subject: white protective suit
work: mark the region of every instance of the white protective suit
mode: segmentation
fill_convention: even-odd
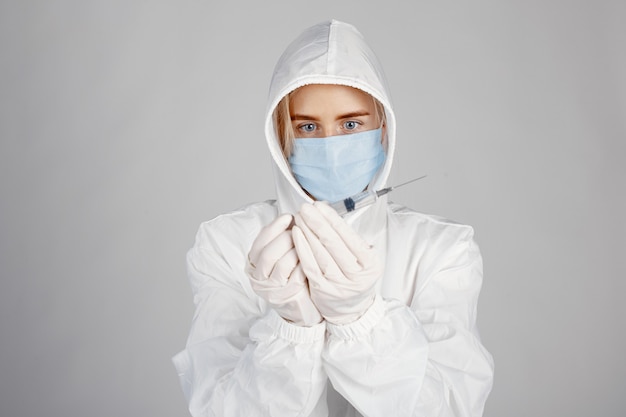
[[[493,363],[490,354],[482,347],[476,326],[477,303],[482,280],[482,260],[470,227],[416,212],[380,199],[376,204],[348,215],[346,221],[378,250],[386,265],[374,304],[356,322],[340,326],[324,322],[313,327],[300,327],[284,320],[252,291],[246,269],[248,252],[259,231],[281,213],[297,213],[303,203],[312,201],[297,184],[278,145],[271,114],[282,97],[300,86],[313,83],[340,84],[362,89],[384,104],[387,119],[386,162],[369,186],[376,190],[385,186],[392,163],[395,144],[395,119],[380,66],[358,31],[346,23],[331,21],[309,28],[287,48],[276,67],[270,91],[265,129],[266,139],[275,164],[277,200],[253,204],[202,224],[187,259],[196,310],[186,348],[173,358],[192,416],[480,416],[492,385]]]

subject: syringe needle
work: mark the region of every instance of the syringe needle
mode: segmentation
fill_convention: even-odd
[[[428,175],[423,175],[423,176],[416,178],[400,184],[399,185],[391,186],[391,190],[394,190],[398,188],[403,186],[421,179],[426,177]]]
[[[423,178],[427,176],[428,175],[423,175],[423,176],[410,180],[401,184],[380,189],[375,192],[378,197],[380,197],[390,192],[395,189],[403,186]]]

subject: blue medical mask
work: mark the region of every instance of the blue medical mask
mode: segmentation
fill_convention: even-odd
[[[360,192],[366,188],[384,162],[385,156],[381,141],[382,128],[357,133],[321,138],[307,138],[295,139],[294,148],[289,160],[293,174],[301,187],[316,199],[331,202],[335,202]]]

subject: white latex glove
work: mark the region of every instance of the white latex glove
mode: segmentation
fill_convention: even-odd
[[[353,230],[328,204],[321,202],[303,205],[299,213],[295,215],[295,225],[292,229],[293,241],[304,272],[308,279],[311,293],[311,298],[324,318],[331,323],[341,325],[356,321],[372,304],[376,294],[376,284],[383,274],[383,266],[374,249]]]
[[[322,322],[322,317],[312,301],[310,295],[307,281],[302,268],[299,264],[290,229],[293,217],[288,214],[280,216],[271,223],[263,228],[253,243],[248,256],[249,262],[246,271],[250,278],[251,285],[256,294],[268,302],[278,313],[283,318],[297,325],[309,327]]]

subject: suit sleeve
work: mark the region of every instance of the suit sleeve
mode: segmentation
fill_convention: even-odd
[[[195,312],[186,348],[173,358],[193,417],[208,416],[309,416],[317,405],[325,387],[326,379],[321,360],[325,329],[324,324],[309,328],[295,326],[285,321],[250,290],[244,270],[247,251],[239,242],[246,241],[245,236],[237,237],[237,228],[221,219],[205,225],[199,231],[196,244],[187,255],[188,272],[194,294]]]
[[[371,308],[356,322],[343,326],[327,325],[331,335],[323,353],[327,373],[334,387],[362,414],[369,417],[382,416],[481,416],[487,396],[492,387],[493,367],[492,358],[481,344],[476,325],[477,303],[482,281],[482,261],[478,248],[473,239],[471,228],[465,226],[461,228],[451,228],[456,232],[435,240],[421,257],[410,305],[391,299],[386,300],[379,296]],[[384,277],[384,279],[399,279],[399,277]]]

